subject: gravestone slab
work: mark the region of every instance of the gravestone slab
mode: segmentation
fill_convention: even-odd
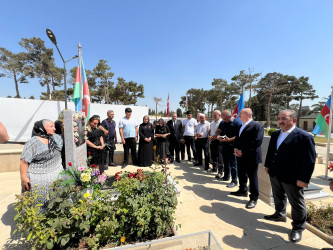
[[[86,121],[85,114],[81,112],[65,111],[64,114],[64,135],[65,155],[66,163],[71,162],[73,166],[77,167],[82,166],[87,166],[87,152],[86,139],[85,141],[86,135]]]

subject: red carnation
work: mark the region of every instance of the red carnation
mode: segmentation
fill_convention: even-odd
[[[92,164],[91,167],[94,168],[97,166],[94,164]]]
[[[91,155],[91,151],[86,152],[89,154],[87,155]]]
[[[72,163],[70,162],[67,163],[69,164],[67,165],[72,166]]]

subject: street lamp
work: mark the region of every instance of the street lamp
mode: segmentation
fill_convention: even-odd
[[[66,79],[66,63],[78,57],[78,55],[73,56],[72,58],[66,61],[64,59],[57,45],[56,37],[50,29],[46,29],[46,33],[49,38],[51,41],[56,47],[59,53],[64,64],[64,86],[65,104],[65,109],[67,109],[67,96]]]

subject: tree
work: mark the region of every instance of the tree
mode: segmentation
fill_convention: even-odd
[[[261,73],[253,73],[253,69],[249,68],[248,71],[248,73],[245,73],[245,70],[241,70],[239,74],[232,77],[231,80],[241,89],[241,93],[243,93],[245,88],[245,90],[248,89],[250,90],[249,103],[248,102],[249,107],[251,107],[251,103],[252,89],[252,83],[258,80],[258,77],[260,77]]]
[[[312,105],[311,108],[312,106],[312,111],[313,113],[317,113],[321,112],[321,111],[326,103],[328,99],[329,98],[324,98],[323,97],[324,101],[319,101],[319,102]]]
[[[260,96],[260,98],[267,97],[267,128],[270,128],[271,122],[271,109],[273,97],[276,98],[284,90],[289,87],[284,83],[286,82],[284,77],[281,73],[273,72],[275,73],[270,73],[266,74],[263,78],[262,77],[258,84],[258,96]]]
[[[28,76],[33,77],[33,74],[31,72],[30,67],[26,66],[24,62],[26,58],[26,54],[22,52],[17,54],[14,53],[4,48],[0,48],[0,70],[1,72],[0,77],[3,77],[12,78],[14,81],[16,93],[16,98],[20,98],[22,96],[20,96],[18,84],[21,83],[28,83],[28,82],[26,78]]]
[[[181,101],[178,103],[182,106],[180,107],[186,108],[186,97],[187,96],[188,97],[189,109],[189,111],[190,109],[195,117],[198,112],[202,113],[206,110],[205,106],[206,100],[205,91],[202,89],[198,89],[190,88],[186,93],[186,96],[181,96]]]
[[[299,100],[299,111],[297,115],[297,127],[299,124],[299,117],[301,116],[302,112],[302,104],[303,100],[307,99],[311,99],[312,100],[318,97],[315,92],[316,92],[312,85],[307,81],[309,81],[309,77],[306,77],[302,76],[298,78],[299,83],[297,87],[294,91],[294,98],[295,100]]]
[[[28,53],[26,62],[32,69],[34,75],[38,77],[40,82],[41,86],[46,86],[47,88],[46,94],[49,100],[52,100],[50,87],[52,71],[55,66],[54,62],[53,53],[53,49],[49,49],[45,47],[45,44],[43,40],[39,38],[34,37],[29,39],[24,38],[23,37],[19,43],[22,47],[26,49]]]
[[[156,120],[157,122],[157,117],[158,111],[157,113],[158,109],[157,108],[160,102],[162,102],[162,98],[154,97],[153,96],[153,100],[154,100],[156,104],[156,108],[155,112],[156,116]]]
[[[210,111],[211,116],[211,118],[214,110],[215,103],[216,104],[219,100],[219,93],[214,87],[213,89],[207,90],[206,91],[206,100],[208,105],[211,109],[211,113]],[[208,107],[208,111],[209,113],[209,109]]]
[[[126,83],[125,79],[118,77],[120,78],[117,78],[118,82],[115,88],[114,93],[112,96],[113,98],[112,100],[117,104],[125,104],[123,105],[134,104],[134,106],[137,102],[137,98],[144,98],[144,86],[133,81],[127,82]]]
[[[218,92],[217,93],[219,105],[219,108],[222,109],[223,103],[223,96],[225,89],[228,84],[226,80],[219,78],[214,78],[212,83],[210,84],[214,87],[214,91]]]
[[[114,82],[110,81],[114,75],[114,73],[110,71],[111,69],[108,65],[106,60],[101,59],[93,70],[93,75],[94,75],[97,82],[99,88],[103,89],[104,90],[99,92],[104,92],[104,99],[106,104],[110,104],[110,92],[113,93],[112,89],[113,89]]]

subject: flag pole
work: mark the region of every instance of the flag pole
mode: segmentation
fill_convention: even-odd
[[[78,47],[79,61],[80,78],[80,95],[82,99],[81,100],[81,110],[82,112],[83,98],[83,85],[82,78],[83,80],[82,69],[81,71],[82,67],[82,47],[79,41]]]
[[[332,99],[333,95],[333,86],[331,86],[332,89],[331,94],[330,111],[328,125],[328,138],[327,149],[326,160],[326,164],[325,179],[331,179],[329,178],[328,177],[328,169],[329,165],[330,147],[331,136],[332,122],[332,115],[333,103]]]

